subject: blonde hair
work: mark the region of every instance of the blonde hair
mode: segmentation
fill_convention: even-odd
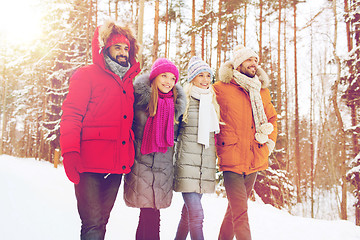
[[[182,121],[186,123],[188,122],[188,111],[190,103],[191,94],[191,90],[194,85],[193,82],[189,82],[191,83],[185,83],[184,88],[183,86],[185,93],[187,101],[185,111],[183,115]],[[217,116],[220,123],[221,124],[222,124],[220,121],[220,108],[218,103],[216,99],[216,94],[211,84],[210,89],[211,94],[212,92],[212,102]]]
[[[149,117],[153,117],[156,115],[158,103],[158,93],[159,89],[158,88],[156,83],[155,85],[155,81],[152,81],[151,84],[151,91],[150,100],[147,107],[147,111],[149,115]],[[171,91],[173,92],[173,97],[174,103],[176,103],[177,97],[177,92],[175,84]]]

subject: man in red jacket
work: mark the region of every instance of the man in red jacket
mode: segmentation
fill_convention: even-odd
[[[109,21],[96,29],[92,42],[92,50],[93,64],[78,69],[70,79],[69,92],[62,106],[63,112],[60,127],[60,141],[65,171],[69,180],[74,183],[79,215],[82,221],[81,234],[81,239],[89,239],[93,240],[104,239],[108,219],[116,198],[123,174],[129,173],[134,161],[133,133],[131,128],[133,119],[133,106],[134,98],[133,79],[140,71],[139,64],[136,60],[139,47],[135,38],[129,26],[121,26],[113,21]]]

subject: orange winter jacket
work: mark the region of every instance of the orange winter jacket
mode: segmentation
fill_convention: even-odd
[[[267,76],[263,70],[259,68],[258,73],[259,79],[262,83],[262,88],[260,92],[264,107],[265,113],[270,123],[274,125],[274,130],[269,136],[269,141],[273,144],[261,144],[255,140],[255,135],[256,131],[252,111],[249,93],[235,82],[232,78],[232,67],[229,63],[225,63],[220,69],[219,76],[221,80],[213,84],[220,108],[221,120],[225,125],[220,125],[220,132],[216,137],[216,146],[220,171],[230,171],[241,174],[247,175],[254,172],[265,170],[268,166],[269,147],[273,148],[276,141],[277,133],[277,114],[271,100],[270,92],[267,87],[269,83]]]

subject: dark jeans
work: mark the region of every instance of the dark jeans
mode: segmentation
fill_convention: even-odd
[[[185,240],[189,232],[192,240],[204,240],[203,231],[203,224],[204,214],[201,202],[202,194],[197,193],[193,192],[194,193],[182,193],[183,198],[184,200],[184,204],[182,210],[181,218],[178,227],[176,235],[175,240]]]
[[[159,240],[160,238],[160,210],[151,208],[142,208],[141,207],[140,212],[138,227],[136,233],[136,240]]]
[[[79,184],[75,185],[75,192],[77,200],[78,210],[82,222],[81,231],[81,240],[103,240],[105,235],[107,223],[116,198],[121,181],[123,175],[117,174],[112,174],[105,178],[106,174],[92,173],[80,173],[80,180]]]
[[[247,201],[252,189],[256,179],[257,173],[253,173],[249,175],[245,175],[239,174],[233,172],[225,171],[223,174],[224,180],[224,184],[228,200],[228,205],[226,213],[222,223],[219,236],[219,240],[232,240],[235,235],[237,240],[251,240],[251,234],[248,219],[247,209],[248,209]]]

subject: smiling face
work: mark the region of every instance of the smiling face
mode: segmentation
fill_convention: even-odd
[[[241,64],[237,69],[240,73],[242,73],[247,76],[252,78],[253,77],[255,76],[258,66],[258,59],[255,57],[250,57]]]
[[[200,73],[195,77],[194,78],[191,82],[192,83],[196,86],[203,89],[208,89],[210,86],[211,78],[211,74],[207,72],[203,72],[201,73]]]
[[[154,84],[156,84],[157,88],[163,93],[167,93],[171,91],[175,84],[176,80],[176,78],[174,74],[169,72],[165,72],[158,75],[154,80]]]
[[[121,65],[125,67],[128,66],[129,48],[127,44],[125,43],[117,43],[108,48],[110,58],[114,61]]]

